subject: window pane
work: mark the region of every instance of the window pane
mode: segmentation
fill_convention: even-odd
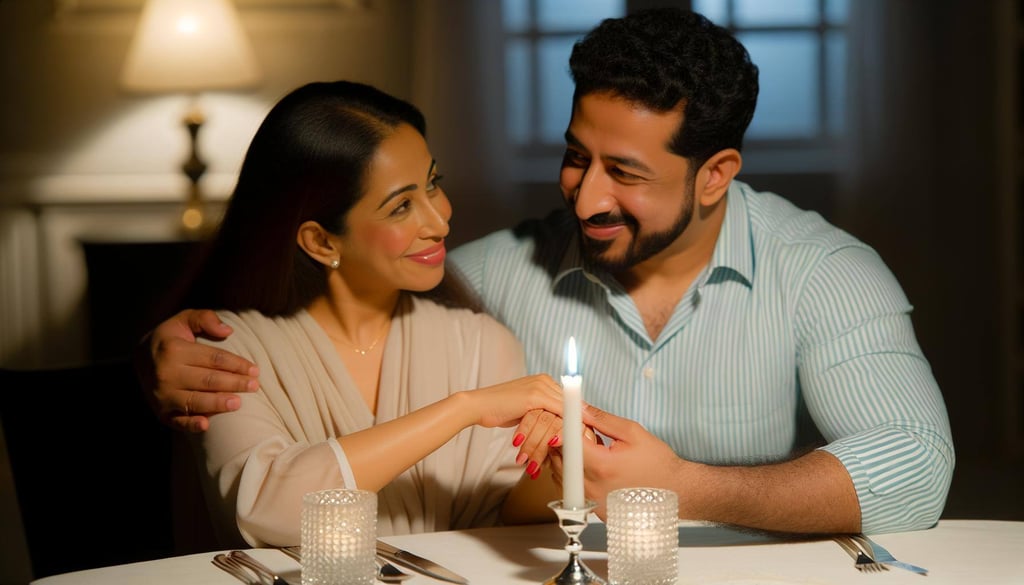
[[[531,134],[531,112],[529,58],[529,44],[524,40],[511,40],[506,45],[505,57],[506,99],[505,109],[506,115],[506,128],[510,142],[517,145],[529,144]]]
[[[817,25],[819,21],[818,0],[736,0],[734,11],[735,25],[740,27],[747,26],[786,25],[801,25],[806,26]]]
[[[525,32],[529,27],[529,0],[502,0],[502,17],[504,24],[505,30],[511,32]]]
[[[594,27],[605,18],[625,15],[625,0],[538,0],[538,28],[543,31],[585,31]]]
[[[828,24],[838,26],[843,26],[847,24],[849,11],[849,0],[826,0],[825,10],[826,22]]]
[[[540,129],[540,138],[543,142],[561,144],[564,140],[564,133],[567,127],[571,111],[571,102],[573,86],[569,72],[568,61],[571,49],[578,37],[549,37],[538,42],[539,58]]]
[[[719,26],[728,26],[727,0],[692,0],[692,9],[706,17]]]
[[[760,91],[755,116],[746,135],[751,138],[767,139],[810,138],[818,136],[820,106],[818,102],[819,72],[818,65],[819,54],[816,34],[809,32],[758,32],[737,34],[738,39],[747,47],[753,61],[759,68]]]
[[[845,34],[835,31],[826,34],[826,100],[828,132],[832,137],[842,137],[845,133],[846,91],[847,69],[847,44]]]

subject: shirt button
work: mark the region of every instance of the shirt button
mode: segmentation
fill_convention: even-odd
[[[654,376],[654,369],[650,367],[645,367],[643,370],[642,374],[644,378],[648,379],[652,379]]]

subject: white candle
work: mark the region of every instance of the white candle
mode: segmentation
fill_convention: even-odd
[[[582,508],[584,503],[582,440],[583,436],[582,419],[582,400],[581,393],[582,379],[577,370],[577,356],[575,339],[570,336],[567,352],[567,375],[561,377],[563,389],[563,412],[562,449],[563,469],[562,479],[563,489],[563,508]]]

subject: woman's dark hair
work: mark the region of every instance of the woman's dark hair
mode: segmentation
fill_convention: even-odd
[[[286,95],[271,109],[254,136],[245,157],[236,186],[219,229],[196,276],[179,306],[184,307],[205,307],[238,311],[253,309],[270,316],[291,315],[327,291],[326,267],[306,254],[298,245],[295,237],[301,223],[312,220],[334,234],[344,233],[346,215],[364,193],[367,171],[380,144],[401,124],[409,124],[425,137],[425,118],[415,106],[368,85],[345,81],[308,83]],[[449,304],[460,304],[461,294],[449,291],[452,279],[446,273],[445,279],[431,295]]]
[[[621,18],[607,19],[574,45],[570,59],[570,69],[575,85],[573,100],[574,107],[582,97],[595,92],[608,92],[657,112],[668,112],[683,103],[683,122],[668,146],[671,152],[687,158],[698,167],[716,152],[726,148],[741,149],[743,136],[753,116],[758,92],[758,68],[751,63],[748,52],[727,30],[714,24],[699,14],[680,9],[659,8],[640,11]]]

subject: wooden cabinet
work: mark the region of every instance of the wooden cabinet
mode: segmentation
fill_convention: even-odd
[[[87,274],[87,312],[91,360],[103,360],[127,356],[143,334],[151,329],[170,313],[174,301],[188,275],[198,262],[203,242],[199,240],[127,240],[84,238],[79,240],[84,252]]]

